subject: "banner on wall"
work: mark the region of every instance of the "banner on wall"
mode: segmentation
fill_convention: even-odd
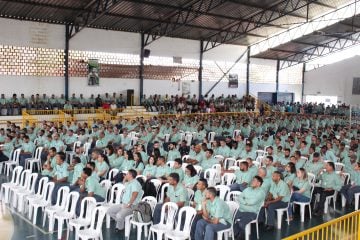
[[[230,88],[238,88],[238,74],[229,74],[229,79],[228,77],[229,81],[228,86]]]
[[[191,92],[190,91],[191,83],[187,81],[185,82],[186,81],[182,82],[182,95],[183,93],[186,97],[186,95],[190,95]]]
[[[88,85],[91,86],[99,86],[99,75],[100,67],[98,59],[89,59],[88,62]]]

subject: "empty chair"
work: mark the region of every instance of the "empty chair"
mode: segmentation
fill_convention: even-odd
[[[10,182],[1,184],[0,194],[1,200],[4,203],[9,203],[9,189],[14,186],[16,186],[19,184],[21,173],[23,169],[23,167],[22,166],[18,166],[14,169],[11,180]]]
[[[63,226],[64,220],[67,225],[68,225],[68,221],[76,217],[75,210],[76,212],[76,207],[79,197],[79,192],[70,192],[67,197],[66,200],[65,208],[62,210],[57,211],[54,215],[53,222],[49,222],[49,231],[52,232],[54,223],[56,219],[57,220],[58,226],[58,239],[61,239],[62,237]]]
[[[41,172],[41,156],[43,149],[43,147],[37,147],[37,150],[36,148],[34,156],[33,158],[29,158],[25,159],[25,163],[26,169],[29,169],[33,171],[33,166],[36,165],[39,172],[40,170]]]
[[[142,232],[142,228],[144,228],[144,234],[146,239],[148,236],[148,228],[152,223],[152,221],[148,222],[139,222],[132,220],[134,216],[130,215],[126,217],[125,224],[125,239],[129,239],[130,233],[131,225],[136,227],[137,231],[137,239],[140,240],[141,240]],[[142,202],[146,202],[150,204],[152,212],[153,215],[155,207],[157,203],[157,202],[156,198],[151,196],[147,196],[142,199]]]
[[[103,207],[99,206],[101,207],[96,207],[92,213],[90,227],[85,229],[79,230],[77,234],[78,238],[83,239],[81,240],[96,239],[103,239],[102,232],[102,226],[106,211]]]
[[[29,199],[29,212],[28,216],[30,220],[31,218],[32,212],[33,214],[33,223],[35,226],[36,222],[38,209],[41,208],[43,211],[44,209],[44,208],[51,205],[51,197],[54,187],[55,183],[53,182],[47,182],[45,185],[40,199],[35,198]]]
[[[218,160],[219,163],[222,163],[224,160],[225,159],[224,156],[220,155],[215,155],[214,158]]]
[[[188,195],[188,199],[190,202],[193,198],[195,193],[193,189],[187,188],[186,189],[188,194],[187,197]]]
[[[221,174],[222,168],[220,164],[215,164],[212,166],[213,167],[211,168],[216,170],[215,180],[215,184],[220,183],[221,181]]]
[[[169,239],[180,240],[190,239],[190,234],[191,226],[195,217],[197,213],[195,209],[191,207],[182,207],[179,212],[178,217],[177,223],[174,231],[167,231],[165,234],[165,239]],[[184,222],[183,223],[183,224],[180,223]]]
[[[226,202],[230,209],[230,216],[232,217],[231,226],[228,228],[217,232],[217,240],[221,240],[223,239],[223,235],[225,235],[225,239],[228,239],[228,234],[231,233],[233,235],[233,224],[235,216],[236,213],[239,207],[238,203],[233,201],[230,201]],[[232,235],[233,239],[234,239],[234,235],[233,237]]]
[[[215,188],[219,193],[219,198],[223,200],[225,200],[225,198],[230,191],[230,187],[225,185],[216,185]]]
[[[82,228],[86,228],[90,226],[91,222],[92,213],[96,207],[96,202],[95,198],[91,197],[86,197],[81,200],[80,214],[78,218],[74,219],[70,219],[68,223],[67,234],[67,238],[65,239],[69,239],[69,231],[72,231],[72,229],[75,229],[75,239],[79,239],[77,235],[80,229]]]
[[[110,180],[103,180],[100,182],[100,186],[104,189],[105,189],[106,194],[105,195],[105,201],[103,202],[98,202],[98,204],[102,204],[105,203],[108,196],[110,190],[112,186],[112,184]]]
[[[8,202],[11,203],[10,205],[15,208],[17,203],[16,194],[18,192],[25,191],[25,190],[27,187],[28,181],[30,180],[31,172],[30,170],[23,170],[20,175],[20,179],[17,185],[13,185],[9,187],[9,189]]]
[[[311,183],[309,184],[314,184],[316,180],[316,178],[315,174],[311,173],[307,173],[309,182]]]
[[[31,218],[31,215],[29,209],[29,205],[30,201],[34,201],[36,199],[40,200],[45,189],[45,187],[49,180],[47,177],[42,177],[44,178],[40,178],[37,191],[35,193],[35,186],[33,192],[26,194],[24,194],[23,199],[23,208],[26,212],[26,209],[30,215],[29,218]],[[36,186],[36,183],[35,184]]]
[[[157,235],[157,240],[161,240],[165,232],[170,231],[168,230],[173,230],[174,223],[177,211],[178,211],[178,207],[176,203],[171,202],[167,202],[165,203],[164,203],[161,210],[161,214],[160,223],[158,224],[153,225],[150,227],[150,231],[148,239],[150,240],[151,238],[155,239],[155,232]]]
[[[60,188],[57,193],[56,204],[52,206],[46,207],[43,213],[43,228],[45,225],[46,219],[48,216],[49,220],[49,232],[50,230],[50,222],[53,222],[53,219],[54,215],[57,211],[64,210],[67,196],[69,194],[70,190],[71,189],[67,186],[64,186]]]
[[[24,210],[24,197],[28,195],[33,194],[35,191],[35,186],[37,181],[38,175],[38,173],[32,173],[30,176],[28,181],[27,182],[26,188],[21,190],[21,191],[14,192],[14,196],[17,201],[16,205],[19,212],[23,212]],[[13,201],[14,203],[14,200]]]
[[[12,171],[14,166],[19,166],[19,162],[20,158],[21,148],[14,150],[12,156],[11,160],[5,162],[2,164],[5,164],[5,170],[8,177],[10,175],[10,171]]]

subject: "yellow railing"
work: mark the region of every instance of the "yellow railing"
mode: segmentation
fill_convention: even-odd
[[[360,210],[355,212],[351,213],[336,219],[330,221],[320,225],[283,239],[284,240],[356,240],[360,239]]]

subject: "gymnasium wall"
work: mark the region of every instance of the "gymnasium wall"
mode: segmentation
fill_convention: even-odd
[[[3,86],[1,92],[9,96],[15,92],[30,95],[36,93],[43,93],[59,95],[64,93],[63,65],[55,73],[49,65],[51,61],[55,59],[61,63],[62,57],[61,52],[65,46],[65,27],[61,25],[48,24],[0,18],[0,28],[3,32],[0,36],[0,46],[13,46],[17,48],[6,51],[7,57],[18,54],[22,51],[31,52],[15,65],[15,71],[10,67],[6,67],[6,59],[0,59],[0,80]],[[70,61],[72,65],[69,84],[69,95],[82,93],[86,96],[108,92],[125,93],[127,89],[134,89],[135,96],[139,96],[139,81],[137,72],[131,76],[117,77],[110,73],[100,79],[100,86],[87,86],[86,65],[80,58],[87,54],[92,56],[101,54],[104,59],[99,60],[112,64],[112,58],[117,58],[117,54],[125,55],[124,59],[119,60],[115,64],[125,64],[135,66],[138,62],[137,57],[140,52],[140,34],[93,29],[84,29],[73,37],[70,41],[70,51],[75,60]],[[171,76],[167,76],[163,79],[153,78],[156,74],[150,72],[144,80],[144,94],[148,95],[157,94],[182,94],[184,88],[189,88],[190,94],[198,94],[198,84],[197,78],[198,60],[200,53],[200,41],[169,38],[162,37],[145,48],[151,49],[151,55],[149,59],[145,59],[145,63],[149,68],[156,67],[157,59],[166,62],[166,67],[182,67],[196,70],[190,74],[184,73],[181,83],[171,82]],[[202,91],[204,95],[223,75],[233,64],[239,56],[243,54],[247,48],[243,46],[222,45],[204,53],[204,71]],[[275,79],[276,61],[252,59],[250,70],[250,93],[256,97],[257,92],[275,91]],[[223,79],[209,94],[220,95],[236,94],[241,97],[246,91],[246,53],[230,72],[238,74],[239,81],[238,88],[228,88],[227,74]],[[295,101],[301,99],[301,85],[296,81],[289,84],[280,84],[280,90],[295,92]],[[182,57],[183,61],[182,65],[172,63],[172,57]],[[30,64],[34,69],[32,73],[21,74],[29,70],[24,68]],[[47,53],[48,48],[56,53]],[[45,62],[38,60],[40,58],[46,58]],[[128,61],[130,55],[133,59]],[[15,62],[17,57],[13,57]]]
[[[360,78],[360,56],[355,56],[355,57],[336,63],[313,70],[309,71],[305,73],[305,87],[304,91],[305,95],[332,96],[338,96],[338,101],[342,103],[352,104],[356,105],[360,104],[360,95],[353,95],[352,92],[353,78]]]

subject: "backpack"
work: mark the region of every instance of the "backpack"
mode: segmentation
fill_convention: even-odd
[[[133,209],[133,220],[137,222],[144,223],[146,223],[152,221],[152,209],[149,203],[145,202],[139,202]]]

